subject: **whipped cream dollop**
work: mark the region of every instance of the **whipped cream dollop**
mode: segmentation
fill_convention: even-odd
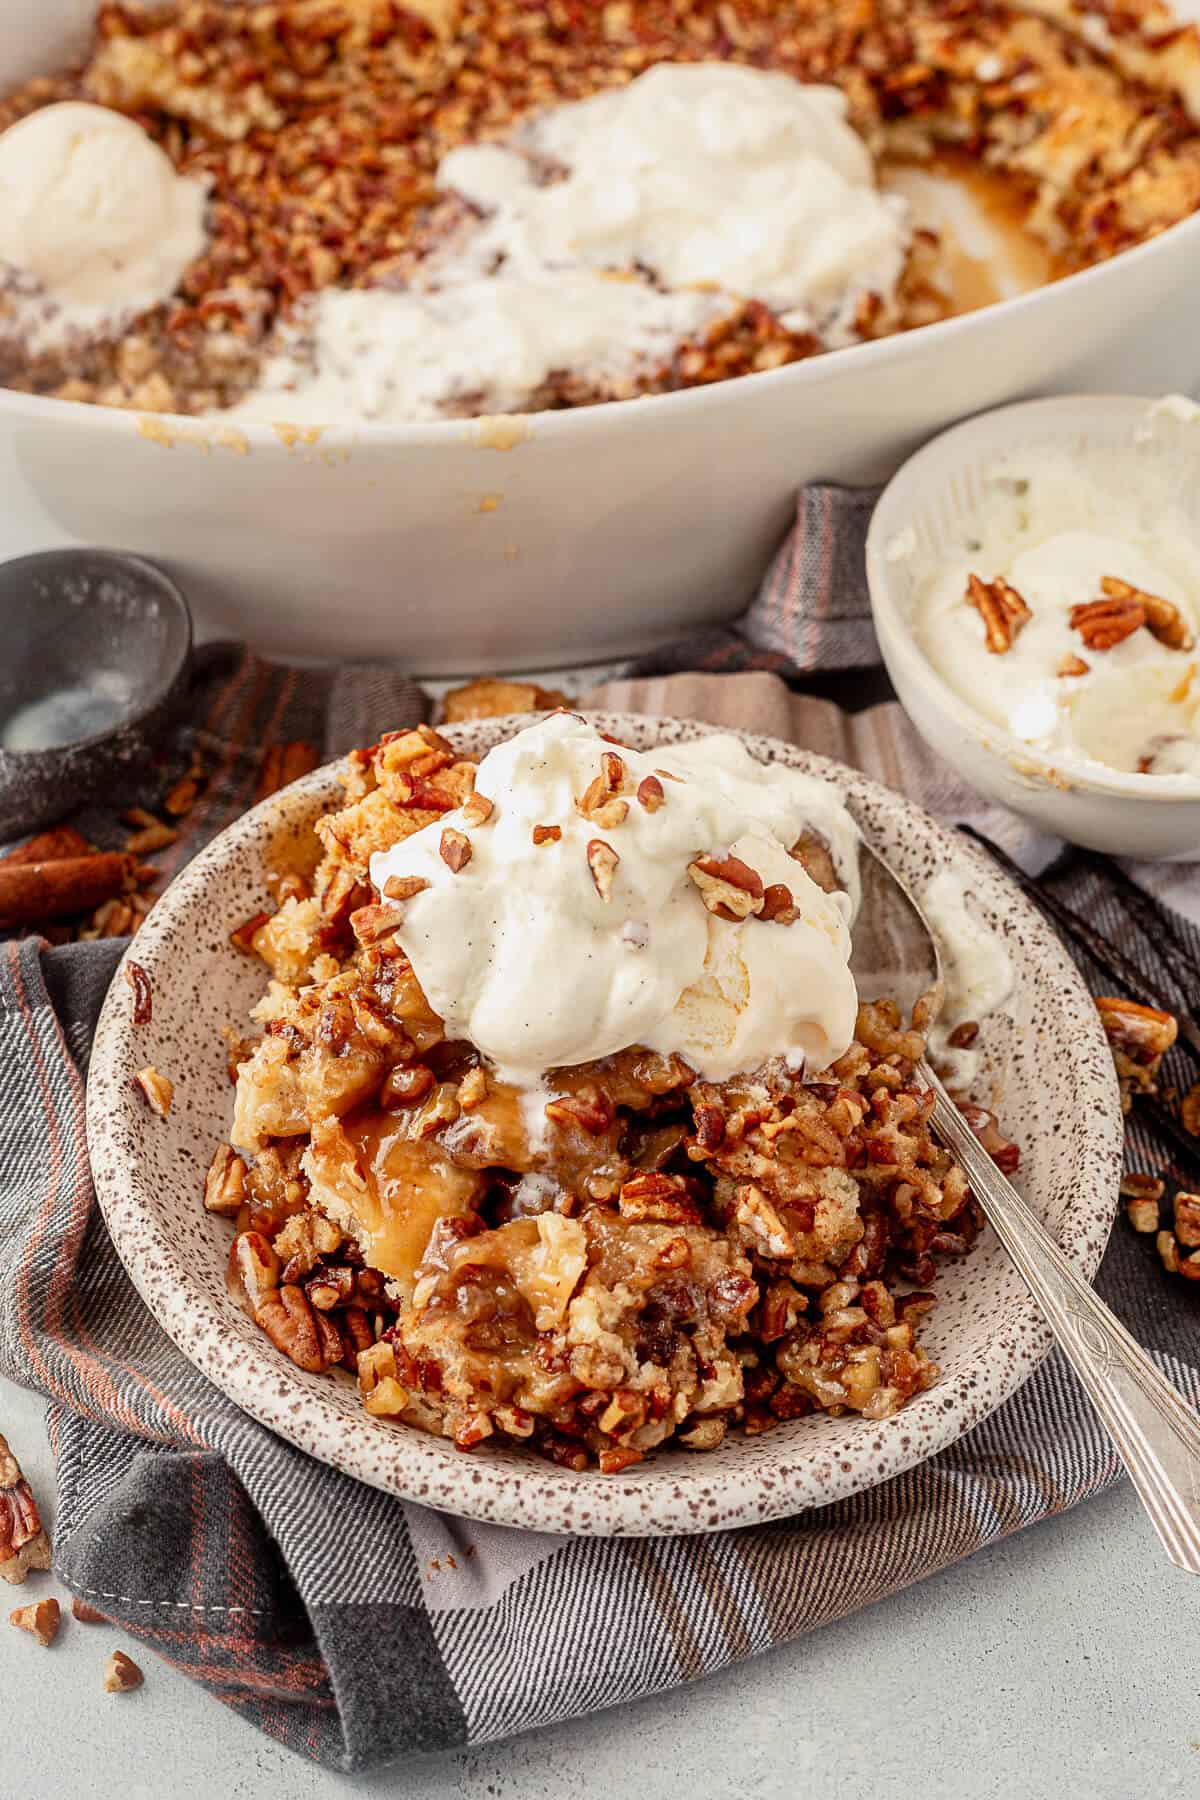
[[[167,300],[186,269],[205,249],[207,192],[203,183],[177,174],[169,158],[136,122],[110,109],[81,102],[62,102],[31,113],[0,134],[0,284],[6,317],[0,320],[0,331],[12,320],[18,333],[35,350],[44,350],[73,337],[115,333],[125,321]]]
[[[1008,454],[986,471],[981,496],[948,548],[933,559],[919,549],[915,533],[895,548],[898,559],[915,558],[913,625],[918,644],[936,671],[974,710],[1039,751],[1066,751],[1112,769],[1175,777],[1200,776],[1200,653],[1193,644],[1173,648],[1145,624],[1108,648],[1090,644],[1071,610],[1105,598],[1104,581],[1114,579],[1177,607],[1184,635],[1194,640],[1200,623],[1200,540],[1194,498],[1195,464],[1188,468],[1148,431],[1126,449],[1036,447]],[[988,582],[1000,576],[1015,588],[1031,612],[1004,652],[988,651],[984,618],[966,596],[971,573]]]
[[[841,1055],[853,1036],[858,998],[849,968],[851,893],[825,894],[787,852],[807,830],[824,837],[846,887],[854,888],[856,830],[833,788],[780,765],[758,765],[738,740],[718,735],[642,753],[608,744],[588,722],[560,713],[526,729],[488,754],[480,764],[475,791],[494,802],[490,818],[474,826],[460,809],[372,858],[371,879],[381,893],[392,878],[416,878],[429,884],[404,902],[404,922],[396,934],[449,1037],[469,1040],[503,1078],[535,1092],[547,1070],[586,1062],[634,1045],[682,1056],[703,1078],[722,1080],[779,1055],[815,1071]],[[724,918],[709,911],[687,866],[699,857],[732,855],[758,873],[764,885],[786,884],[797,910],[792,924]],[[580,810],[608,755],[620,758],[619,808],[601,818]],[[445,828],[467,836],[470,859],[455,873],[441,856]],[[597,841],[616,859],[598,878],[593,868]],[[662,794],[652,811],[637,796],[647,778]]]
[[[871,153],[849,122],[841,91],[734,64],[655,66],[626,87],[543,111],[503,142],[464,146],[447,153],[437,173],[438,186],[469,201],[482,218],[435,257],[407,290],[324,291],[309,303],[238,414],[319,422],[347,417],[386,420],[433,418],[457,410],[514,410],[529,404],[551,377],[577,373],[613,385],[667,362],[677,347],[750,297],[763,301],[796,331],[812,331],[831,347],[854,339],[856,308],[867,293],[891,301],[912,239],[905,200],[878,191]]]

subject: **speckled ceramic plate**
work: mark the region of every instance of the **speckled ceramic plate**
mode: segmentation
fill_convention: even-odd
[[[970,1256],[940,1272],[940,1302],[924,1340],[944,1372],[939,1383],[890,1420],[812,1416],[747,1440],[734,1432],[720,1449],[703,1455],[667,1449],[618,1476],[571,1473],[520,1453],[486,1446],[468,1456],[423,1433],[365,1415],[349,1378],[305,1375],[285,1360],[228,1297],[223,1280],[230,1228],[201,1209],[203,1178],[212,1153],[229,1128],[232,1101],[220,1028],[243,1020],[264,986],[262,969],[230,948],[227,932],[268,902],[262,875],[264,845],[328,805],[338,792],[333,768],[325,768],[261,805],[220,835],[174,882],[138,935],[135,955],[153,984],[153,1020],[134,1026],[129,986],[115,980],[100,1021],[88,1086],[88,1132],[99,1199],[117,1249],[148,1306],[182,1351],[247,1412],[319,1459],[401,1497],[476,1518],[550,1531],[616,1535],[696,1532],[762,1521],[834,1501],[904,1470],[951,1443],[1009,1396],[1032,1371],[1048,1347],[1048,1332],[997,1242],[987,1233]],[[1005,1128],[1022,1143],[1022,1185],[1076,1267],[1090,1278],[1098,1265],[1116,1204],[1122,1128],[1112,1065],[1094,1008],[1064,950],[1028,904],[983,856],[896,794],[839,765],[772,740],[747,736],[750,751],[831,780],[898,870],[917,883],[947,864],[961,871],[984,917],[1007,943],[1017,974],[1013,1059],[1004,1109]],[[604,715],[596,722],[638,749],[695,736],[706,728],[682,722]],[[152,1115],[130,1084],[134,1072],[152,1063],[175,1080],[175,1103],[166,1122]],[[482,752],[513,731],[514,720],[460,726],[448,734],[466,751]]]

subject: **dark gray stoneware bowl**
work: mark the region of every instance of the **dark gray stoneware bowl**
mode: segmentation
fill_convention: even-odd
[[[81,547],[29,555],[0,564],[0,840],[35,830],[61,818],[144,756],[164,727],[186,679],[191,647],[191,615],[181,591],[161,570],[133,555]]]

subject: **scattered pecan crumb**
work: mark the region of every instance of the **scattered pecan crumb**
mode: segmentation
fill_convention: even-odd
[[[1061,659],[1057,667],[1057,675],[1061,678],[1076,678],[1087,674],[1091,667],[1084,659],[1072,654],[1068,654]]]
[[[132,1691],[143,1685],[144,1675],[139,1666],[121,1650],[113,1651],[106,1663],[103,1682],[105,1691],[114,1693]]]
[[[554,825],[536,824],[531,831],[532,842],[536,847],[546,843],[561,841],[562,836],[561,827]]]
[[[134,1083],[142,1093],[152,1112],[162,1119],[166,1119],[170,1113],[174,1092],[172,1081],[152,1066],[146,1066],[135,1075]]]
[[[1175,1235],[1178,1242],[1190,1250],[1200,1248],[1200,1195],[1181,1191],[1175,1195],[1173,1206]]]
[[[149,1023],[152,1017],[152,989],[149,977],[145,969],[139,964],[133,961],[126,961],[124,968],[124,979],[133,992],[133,1023],[140,1026]]]
[[[58,1600],[52,1597],[48,1597],[15,1609],[9,1615],[11,1625],[34,1636],[43,1647],[49,1647],[54,1641],[60,1628],[61,1612]]]
[[[1161,1229],[1156,1236],[1156,1248],[1166,1273],[1178,1273],[1180,1269],[1180,1261],[1176,1239],[1173,1232]]]
[[[772,883],[764,889],[762,906],[758,916],[763,922],[791,925],[800,915],[800,908],[795,904],[792,890],[784,883]]]
[[[637,801],[646,810],[652,813],[660,809],[665,802],[665,791],[661,781],[656,775],[649,775],[641,781],[636,792]]]
[[[473,791],[464,802],[461,810],[466,823],[471,826],[478,826],[488,822],[494,811],[494,803],[478,791]]]
[[[163,810],[173,817],[182,817],[187,815],[193,808],[199,796],[200,788],[199,780],[194,776],[189,774],[176,783],[168,792],[163,801]]]
[[[953,1049],[967,1049],[973,1046],[979,1036],[980,1026],[977,1021],[963,1021],[948,1034],[947,1043]]]
[[[1150,1234],[1157,1233],[1160,1224],[1159,1205],[1156,1199],[1133,1197],[1126,1200],[1126,1210],[1132,1229],[1141,1234]]]
[[[1033,616],[1022,595],[1001,576],[987,582],[974,573],[968,575],[966,601],[979,611],[984,622],[986,647],[990,653],[1002,654],[1008,651],[1023,625]]]
[[[84,1624],[107,1624],[108,1620],[104,1615],[85,1601],[75,1596],[71,1603],[71,1610],[73,1618],[78,1622]]]

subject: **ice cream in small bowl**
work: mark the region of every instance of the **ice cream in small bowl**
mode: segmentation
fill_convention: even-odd
[[[872,522],[867,568],[880,647],[900,697],[931,748],[960,767],[975,786],[1058,836],[1114,854],[1191,859],[1200,854],[1200,411],[1185,399],[1100,398],[1035,401],[981,416],[941,436],[910,460],[886,489]]]

